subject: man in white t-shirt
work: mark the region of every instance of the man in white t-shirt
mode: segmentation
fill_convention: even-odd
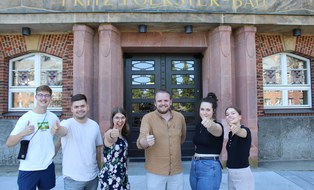
[[[45,190],[52,189],[55,185],[55,167],[53,161],[53,157],[55,153],[53,138],[53,134],[52,127],[60,122],[57,116],[53,113],[46,110],[51,101],[52,90],[48,85],[43,85],[36,88],[36,93],[35,97],[37,102],[36,107],[22,115],[17,122],[15,127],[8,138],[6,144],[8,147],[15,146],[23,140],[29,140],[29,144],[27,154],[24,154],[20,159],[18,178],[17,182],[20,190],[36,190],[36,188]]]
[[[64,181],[64,190],[96,190],[98,186],[98,178],[99,168],[101,165],[101,159],[103,144],[99,126],[96,122],[88,118],[87,116],[89,109],[86,96],[82,94],[76,94],[71,99],[71,110],[73,114],[73,117],[62,121],[60,125],[54,127],[52,131],[62,137],[61,141],[63,158],[62,162]],[[59,150],[57,146],[55,150]]]

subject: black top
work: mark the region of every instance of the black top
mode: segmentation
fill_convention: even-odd
[[[228,141],[226,146],[227,152],[227,167],[235,169],[240,168],[245,168],[249,166],[249,159],[248,161],[250,151],[251,143],[251,134],[250,129],[242,125],[241,124],[241,128],[246,130],[247,132],[247,137],[245,138],[240,137],[236,135],[232,136],[232,132],[230,130],[228,137]]]
[[[220,154],[222,149],[223,141],[224,137],[224,133],[223,125],[220,123],[216,121],[213,121],[216,123],[220,125],[222,129],[222,135],[219,137],[217,137],[208,132],[206,128],[200,123],[197,124],[195,129],[195,133],[193,138],[193,142],[196,147],[196,148],[195,152],[199,154]]]

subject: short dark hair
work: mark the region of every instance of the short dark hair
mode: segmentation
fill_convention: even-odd
[[[125,119],[125,123],[122,129],[121,133],[124,138],[129,135],[130,131],[130,127],[129,127],[127,114],[124,108],[120,107],[116,107],[112,110],[110,120],[110,129],[112,129],[114,124],[113,125],[113,120],[114,116],[118,113],[120,113],[125,116],[126,120]]]
[[[87,97],[83,94],[77,94],[71,97],[71,103],[76,102],[74,101],[85,100],[86,104],[87,102]]]
[[[38,86],[36,89],[36,94],[38,94],[38,92],[44,91],[45,92],[49,92],[50,95],[52,95],[52,89],[47,85],[40,85],[42,86]]]
[[[169,94],[170,98],[171,99],[172,99],[172,95],[171,94],[168,90],[164,89],[158,89],[155,94],[155,98],[157,94],[160,93],[165,93]]]

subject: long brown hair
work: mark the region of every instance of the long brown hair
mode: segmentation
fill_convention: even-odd
[[[130,128],[128,122],[128,118],[125,110],[123,109],[125,108],[119,107],[115,107],[112,111],[110,121],[110,129],[114,128],[112,127],[114,126],[113,121],[114,116],[118,113],[120,113],[125,116],[126,120],[121,132],[122,136],[125,138],[129,135],[130,131]]]

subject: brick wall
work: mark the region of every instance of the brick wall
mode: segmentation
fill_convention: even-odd
[[[259,117],[268,116],[314,116],[314,113],[295,113],[265,114],[263,107],[263,75],[262,58],[268,56],[285,51],[282,39],[280,35],[264,34],[256,34],[256,56],[257,64],[257,98],[258,113],[257,113]],[[291,53],[299,55],[305,57],[309,58],[311,61],[311,70],[312,92],[312,102],[314,102],[314,62],[314,36],[301,36],[297,37],[296,41],[295,50]]]
[[[8,97],[8,90],[7,80],[3,80],[8,78],[8,63],[7,63],[4,61],[5,59],[4,55],[2,51],[0,51],[0,113],[4,113],[3,112],[3,110],[7,110],[7,98],[4,97]],[[2,115],[0,114],[0,118],[2,118]],[[1,47],[1,42],[0,44],[0,49]]]
[[[73,90],[73,36],[72,32],[67,34],[42,34],[40,37],[38,52],[48,54],[62,58],[63,62],[63,73],[62,106],[63,112],[62,118],[66,118],[71,116],[70,107],[70,98],[72,94]],[[2,114],[8,112],[8,74],[9,70],[8,65],[9,60],[16,57],[35,52],[36,51],[28,51],[25,37],[21,35],[0,35],[0,98],[0,117],[3,119],[18,119],[18,116],[8,117],[9,116],[4,117]]]

